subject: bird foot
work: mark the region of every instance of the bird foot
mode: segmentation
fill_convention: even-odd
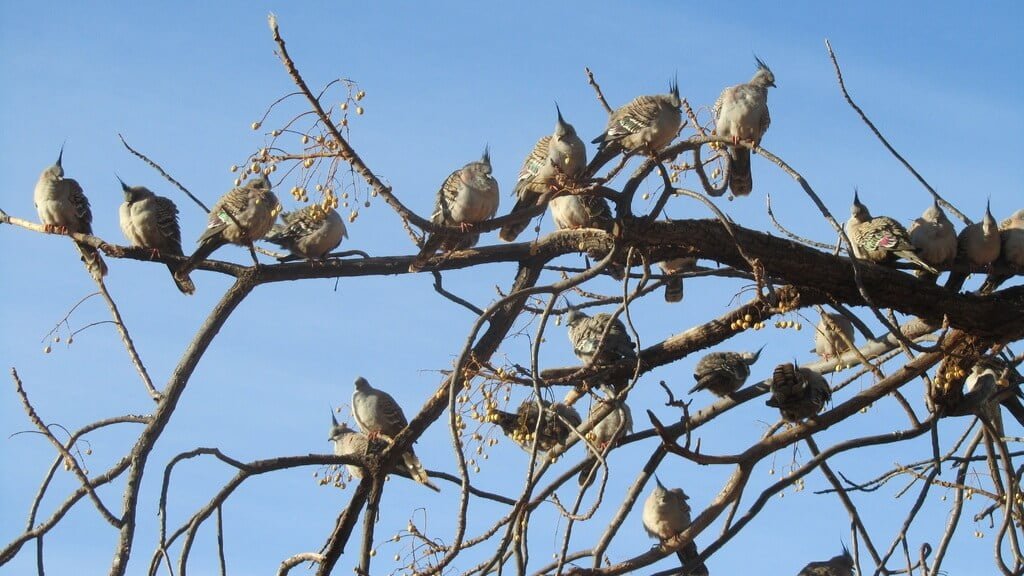
[[[463,233],[467,233],[473,230],[475,226],[475,224],[467,222],[460,222],[459,225],[460,231]]]
[[[44,229],[47,233],[56,234],[68,235],[69,233],[67,226],[61,225],[48,224],[44,224]]]
[[[155,248],[151,248],[153,249],[150,249],[150,259],[152,260],[160,257],[160,253],[159,249]]]

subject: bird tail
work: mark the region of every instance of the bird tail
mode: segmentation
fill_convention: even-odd
[[[988,275],[986,279],[980,288],[979,293],[984,295],[995,291],[1000,285],[1011,277],[1011,275],[1005,274],[997,274],[993,273]]]
[[[709,576],[709,572],[705,564],[701,561],[697,560],[699,552],[695,543],[691,541],[680,550],[676,552],[681,564],[682,570],[679,574],[686,576]]]
[[[219,237],[201,238],[199,246],[186,262],[182,265],[173,273],[176,283],[183,282],[192,283],[189,277],[190,272],[195,269],[198,264],[203,261],[218,248],[224,245],[226,242]]]
[[[96,281],[100,281],[108,273],[108,269],[104,261],[98,251],[94,248],[88,245],[76,242],[76,245],[81,255],[82,260],[90,273]]]
[[[750,160],[750,150],[742,147],[730,147],[729,185],[730,189],[734,196],[746,196],[751,193],[753,184]]]
[[[578,481],[578,485],[582,487],[590,485],[597,476],[598,470],[600,465],[598,460],[590,455],[585,461],[577,479]]]
[[[916,264],[928,272],[937,276],[939,271],[924,261],[914,252],[907,250],[903,251],[897,252],[898,255]]]
[[[407,271],[414,273],[418,272],[422,269],[434,254],[441,246],[443,239],[442,235],[436,234],[429,234],[426,239],[420,251],[410,264]]]
[[[935,284],[939,275],[923,270],[918,269],[914,271],[915,276],[925,282],[929,284]]]
[[[403,462],[412,479],[421,484],[439,493],[440,489],[431,482],[426,472],[417,456],[412,451],[407,451],[402,456]]]
[[[591,177],[605,165],[617,156],[623,149],[620,143],[616,141],[603,141],[599,147],[597,152],[591,161],[587,166],[584,172],[585,177]]]
[[[180,277],[176,265],[172,264],[167,264],[168,268],[171,272],[172,278],[175,284],[180,291],[185,294],[190,295],[194,294],[195,290],[195,286],[187,273]]]
[[[527,219],[516,223],[508,224],[500,229],[499,236],[504,242],[511,242],[515,241],[519,234],[529,226],[531,219]],[[516,213],[533,207],[535,203],[533,198],[519,198],[509,214],[516,214]]]
[[[665,282],[664,298],[666,302],[673,303],[682,301],[684,296],[683,279],[680,277],[669,277]]]

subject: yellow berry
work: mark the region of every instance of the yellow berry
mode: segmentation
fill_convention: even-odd
[[[259,122],[253,122],[251,125],[252,130],[257,130],[261,127],[261,123]]]

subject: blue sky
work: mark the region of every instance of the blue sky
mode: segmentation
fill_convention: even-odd
[[[826,9],[814,2],[746,6],[668,2],[593,3],[318,3],[60,4],[5,2],[0,4],[0,137],[1,209],[35,221],[31,187],[66,139],[64,167],[91,199],[96,234],[122,244],[116,213],[122,198],[114,174],[177,201],[187,251],[203,229],[205,215],[162,178],[123,149],[118,132],[209,204],[232,185],[229,168],[266,143],[265,130],[304,110],[299,100],[288,101],[258,132],[248,128],[275,99],[295,89],[274,53],[265,15],[275,11],[292,56],[314,90],[337,76],[352,79],[366,92],[365,115],[352,118],[352,145],[408,206],[426,216],[443,177],[490,146],[504,214],[521,161],[537,138],[553,130],[555,100],[586,141],[601,132],[605,120],[582,71],[591,66],[613,107],[641,94],[661,93],[673,76],[702,119],[722,88],[750,78],[755,53],[772,67],[779,87],[769,94],[773,123],[762,144],[802,173],[838,218],[845,219],[854,185],[869,206],[907,223],[929,205],[928,195],[877,142],[841,98],[822,40],[831,39],[854,97],[891,141],[941,194],[977,220],[989,195],[998,220],[1021,207],[1024,172],[1014,136],[1024,132],[1022,12],[1018,4],[847,3]],[[394,276],[262,286],[242,304],[202,360],[149,465],[131,573],[143,571],[156,542],[156,489],[164,461],[183,450],[215,445],[239,460],[328,451],[326,406],[347,404],[356,374],[393,393],[411,416],[436,387],[475,318],[432,292],[429,275]],[[0,365],[17,367],[43,419],[74,428],[100,418],[152,409],[111,325],[98,325],[42,354],[45,334],[94,286],[66,240],[4,227],[0,241],[5,263],[0,282]],[[230,570],[264,574],[293,553],[318,549],[349,493],[317,485],[309,468],[246,483],[224,509]],[[180,296],[162,265],[111,260],[108,283],[154,380],[161,383],[229,281],[212,273],[196,273],[197,295]],[[708,564],[714,573],[740,573],[756,559],[760,574],[795,573],[806,561],[829,557],[849,535],[848,520],[835,498],[811,494],[827,482],[813,473],[804,492],[788,492]],[[10,387],[0,397],[1,541],[6,543],[23,529],[25,513],[53,453],[40,436],[11,434],[31,427]],[[716,203],[744,226],[772,232],[762,201],[769,190],[779,219],[802,235],[829,242],[834,234],[791,180],[757,157],[751,198]],[[685,303],[668,307],[655,295],[633,312],[645,346],[723,313],[742,283],[712,280],[688,283]],[[117,535],[83,505],[46,539],[47,564],[54,574],[108,566]],[[389,482],[379,541],[412,518],[449,540],[446,510],[458,493],[450,484],[439,497],[396,477]],[[414,251],[394,212],[375,200],[349,228],[348,246],[380,256]],[[170,523],[179,524],[216,491],[231,472],[215,462],[194,460],[177,469]],[[706,452],[729,453],[753,442],[777,414],[752,404],[700,430]],[[768,348],[753,377],[763,379],[777,362],[808,358],[813,313],[802,332],[771,329],[741,335],[721,349]],[[664,419],[675,418],[656,382],[688,390],[695,356],[645,376],[631,400],[637,415],[651,407]],[[483,307],[511,282],[512,268],[495,265],[445,275],[448,288]],[[670,460],[659,473],[664,482],[684,487],[698,509],[715,496],[727,471]],[[516,494],[526,456],[503,438],[481,463],[480,486]],[[929,453],[925,441],[837,461],[836,468],[861,480]],[[891,486],[860,502],[878,545],[885,547],[909,502]],[[991,562],[991,533],[978,540],[966,519],[944,567],[949,575],[976,573],[978,562]],[[905,418],[890,406],[883,406],[821,435],[819,444],[906,426]],[[134,442],[136,427],[127,425],[93,435],[89,470],[104,470]],[[655,444],[651,440],[614,455],[608,492],[614,503]],[[446,429],[434,425],[417,445],[426,467],[454,472]],[[549,508],[533,518],[538,568],[560,543],[563,524]],[[935,489],[911,542],[937,542],[946,515]],[[574,364],[563,328],[551,326],[542,366]],[[192,573],[216,574],[212,531],[204,528],[193,551]],[[574,527],[574,548],[590,547],[615,508],[607,502],[591,522]],[[613,561],[634,555],[651,543],[632,529],[609,549]],[[106,319],[105,307],[93,297],[70,318],[73,328]],[[530,338],[512,336],[496,358],[526,364]],[[707,217],[705,208],[678,198],[666,210],[674,218]],[[482,502],[471,507],[470,536],[479,532],[497,507]],[[391,556],[407,551],[405,542],[382,546],[374,570],[391,572]],[[759,466],[752,489],[773,482],[792,456],[777,454],[775,477]],[[27,549],[0,573],[21,574],[33,569],[33,552]],[[43,511],[56,505],[75,480],[60,473]],[[244,250],[225,247],[215,257],[247,263]],[[100,492],[116,510],[121,484]],[[920,383],[910,383],[907,395],[919,403]],[[469,552],[455,567],[468,569],[477,557]],[[953,421],[943,429],[952,438],[964,424]],[[278,193],[292,207],[286,185]],[[778,543],[783,527],[792,540]]]

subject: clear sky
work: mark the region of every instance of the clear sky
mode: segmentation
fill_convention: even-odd
[[[65,141],[65,173],[82,184],[91,201],[97,235],[123,244],[116,216],[122,196],[114,174],[176,200],[187,251],[202,230],[206,216],[177,190],[121,147],[118,132],[209,204],[232,186],[229,168],[265,143],[265,132],[304,108],[291,100],[257,132],[249,128],[274,100],[295,89],[276,57],[265,18],[273,10],[299,68],[314,90],[336,77],[350,78],[366,91],[365,116],[353,117],[351,143],[409,207],[427,216],[441,180],[489,145],[505,211],[520,164],[535,140],[554,128],[554,101],[587,141],[602,131],[605,119],[582,70],[591,66],[613,107],[641,94],[663,93],[672,77],[703,118],[721,89],[751,77],[755,53],[772,67],[779,87],[769,94],[773,123],[762,144],[801,171],[837,217],[845,220],[854,185],[869,206],[907,223],[930,203],[927,193],[879,144],[841,98],[822,40],[832,40],[854,96],[885,134],[939,192],[977,220],[988,197],[998,220],[1024,205],[1024,170],[1016,137],[1024,131],[1024,47],[1020,3],[856,2],[823,9],[823,3],[541,2],[473,3],[50,3],[0,2],[0,174],[0,209],[35,221],[31,188]],[[393,393],[411,417],[435,387],[461,347],[474,316],[432,292],[429,274],[264,285],[243,302],[201,362],[149,464],[131,573],[142,573],[157,541],[156,497],[163,463],[180,451],[211,445],[240,460],[329,451],[327,407],[347,404],[356,374]],[[46,333],[94,287],[67,240],[4,227],[0,232],[1,366],[17,367],[43,419],[72,429],[101,418],[153,409],[110,324],[100,324],[43,354]],[[232,574],[268,573],[292,553],[318,550],[350,492],[317,485],[311,468],[250,480],[225,506],[226,543]],[[849,521],[835,497],[814,495],[827,481],[815,472],[802,492],[789,491],[708,564],[714,574],[793,574],[809,560],[829,558],[849,536]],[[194,274],[199,293],[190,298],[177,293],[163,266],[110,258],[109,288],[156,382],[164,381],[196,329],[230,282],[208,271]],[[10,385],[0,396],[0,540],[5,544],[23,530],[26,512],[54,452],[39,435],[11,435],[31,428]],[[792,180],[756,157],[752,197],[718,204],[743,226],[773,232],[762,202],[770,190],[779,219],[802,235],[829,242],[834,234]],[[98,573],[108,568],[117,534],[85,503],[45,540],[47,565],[53,574]],[[669,307],[653,296],[633,313],[645,346],[725,312],[741,282],[688,282],[686,302]],[[414,519],[422,529],[448,542],[457,487],[445,483],[440,496],[395,477],[386,486],[380,541]],[[376,200],[349,227],[347,246],[379,255],[411,254],[414,249],[394,212]],[[233,471],[199,458],[179,466],[171,493],[170,525],[177,526],[218,489]],[[572,549],[590,548],[655,443],[651,439],[613,456],[608,501],[590,522],[575,527]],[[777,414],[756,402],[700,430],[705,452],[728,453],[752,443]],[[765,378],[777,362],[809,359],[811,316],[802,332],[772,329],[741,335],[723,348],[742,350],[769,344],[753,378]],[[658,379],[682,393],[691,386],[694,356],[645,376],[630,400],[640,428],[646,428],[645,407],[672,421]],[[945,568],[948,574],[973,574],[991,562],[991,530],[968,519],[988,502],[971,502]],[[527,457],[501,436],[476,478],[484,489],[517,494]],[[715,496],[727,472],[671,459],[658,473],[666,484],[683,486],[698,510]],[[886,548],[913,494],[894,500],[901,481],[858,501],[878,544]],[[495,265],[446,275],[447,287],[483,307],[511,283],[512,267]],[[848,477],[865,482],[896,462],[907,463],[930,454],[926,440],[836,461]],[[906,427],[901,411],[883,406],[820,435],[819,444]],[[129,449],[139,428],[125,425],[92,435],[88,469],[102,471]],[[427,467],[455,472],[447,430],[436,424],[416,446]],[[564,525],[548,507],[534,518],[535,568],[560,544]],[[945,518],[941,490],[933,490],[910,544],[937,543]],[[649,546],[636,513],[608,553],[615,562]],[[216,574],[213,531],[207,526],[195,541],[191,574]],[[562,327],[550,326],[542,366],[575,364]],[[495,359],[526,364],[533,325],[507,342]],[[751,491],[770,483],[807,452],[777,454],[774,477],[764,466],[757,468]],[[101,301],[92,297],[71,316],[72,329],[108,318]],[[469,536],[476,535],[502,507],[482,502],[471,507]],[[381,546],[374,573],[389,573],[409,541]],[[703,206],[678,198],[666,210],[674,218],[708,216]],[[71,475],[58,472],[44,515],[76,484]],[[27,549],[0,574],[33,572],[34,550]],[[100,492],[112,509],[119,510],[121,482]],[[225,247],[215,257],[247,263],[245,250]],[[942,432],[953,438],[966,422],[951,421]],[[470,553],[454,567],[467,570],[480,556]],[[907,394],[919,404],[921,383],[910,383]],[[278,192],[287,207],[295,207],[285,185]],[[337,571],[349,573],[351,553]]]

